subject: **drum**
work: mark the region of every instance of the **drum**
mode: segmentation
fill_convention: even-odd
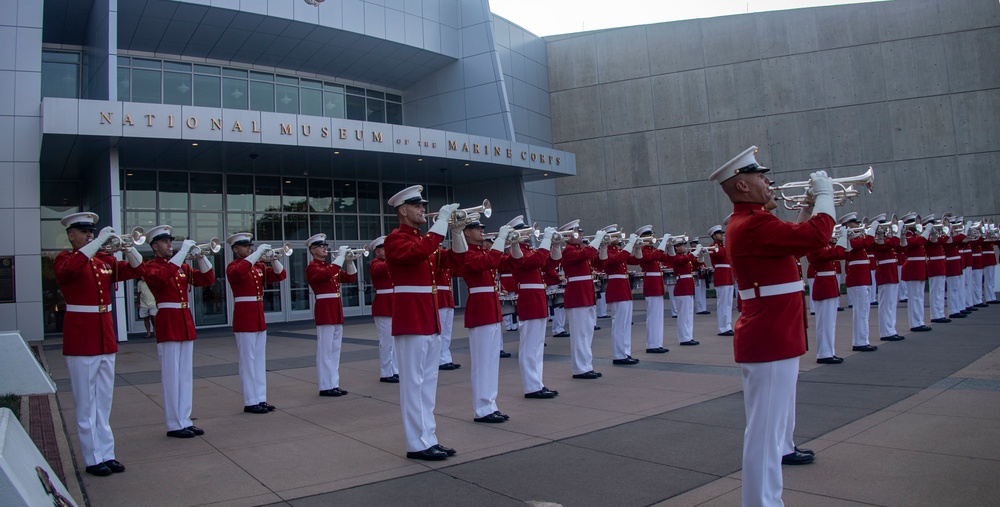
[[[515,292],[514,294],[503,295],[499,296],[499,299],[501,307],[501,313],[503,316],[512,315],[516,314],[516,304],[518,296]]]
[[[633,272],[628,272],[630,287],[631,291],[641,291],[643,287],[643,277],[641,273]]]
[[[673,270],[663,271],[663,277],[665,285],[676,285],[677,281],[677,277]]]
[[[705,281],[706,285],[706,289],[712,286],[714,279],[714,271],[712,270],[706,270],[703,274]]]
[[[597,275],[594,281],[595,285],[595,292],[599,294],[604,292],[607,290],[608,282],[608,277],[606,273],[601,273]]]
[[[700,286],[701,282],[701,280],[699,276],[692,276],[693,279],[695,287],[696,287]]]
[[[550,308],[560,308],[564,307],[564,289],[556,286],[552,286],[545,289],[548,302]]]

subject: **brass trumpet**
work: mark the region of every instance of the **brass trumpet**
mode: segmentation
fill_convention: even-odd
[[[194,253],[189,252],[186,257],[187,260],[197,259],[209,255],[216,254],[221,250],[222,246],[220,241],[217,237],[213,237],[208,243],[196,245],[198,252]]]
[[[552,244],[555,245],[565,243],[571,238],[575,239],[580,237],[579,232],[575,231],[555,231],[552,236]]]
[[[367,257],[371,254],[367,246],[363,246],[365,247],[354,249],[349,249],[346,253],[345,260],[355,260],[359,257]]]
[[[146,238],[144,228],[136,226],[129,235],[116,235],[109,237],[101,247],[101,251],[109,253],[113,253],[126,250],[136,246],[145,245]]]
[[[288,258],[293,253],[293,249],[290,243],[286,243],[279,249],[275,249],[273,248],[265,250],[263,252],[259,259],[262,261],[269,262],[283,257]]]
[[[461,209],[454,211],[448,219],[449,226],[455,226],[467,224],[473,221],[471,215],[479,213],[485,218],[489,218],[492,214],[491,205],[488,199],[484,199],[482,205],[472,208]],[[432,213],[425,213],[425,218],[433,218],[439,216],[438,212]]]
[[[785,208],[791,210],[807,208],[812,205],[814,198],[811,194],[811,180],[792,182],[770,188],[777,194],[777,199],[782,200]],[[871,194],[874,188],[874,169],[870,167],[865,173],[856,176],[832,179],[835,189],[833,194],[835,206],[841,206],[854,200],[860,193],[853,185],[864,185]],[[803,189],[801,194],[788,195],[786,191]]]
[[[665,238],[669,238],[668,243],[675,246],[682,244],[687,244],[691,239],[685,234],[677,236],[672,236],[668,234],[668,235],[659,238],[648,236],[640,237],[638,244],[656,246]]]
[[[607,233],[603,238],[600,246],[606,246],[611,244],[614,242],[623,242],[628,241],[628,235],[623,232],[616,232],[614,233]],[[589,242],[593,241],[596,235],[591,235],[587,236],[583,236],[582,239]]]
[[[530,241],[531,238],[539,239],[542,233],[538,226],[537,222],[535,222],[532,227],[528,228],[510,230],[506,238],[506,244],[509,245],[515,243],[524,243]],[[495,235],[499,233],[491,233],[486,236]]]

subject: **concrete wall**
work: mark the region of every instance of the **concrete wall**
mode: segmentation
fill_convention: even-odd
[[[1000,65],[1000,4],[995,0],[900,0],[884,2],[771,12],[640,26],[546,38],[555,148],[576,152],[578,176],[557,180],[559,220],[581,218],[589,231],[615,221],[628,230],[651,222],[660,231],[703,235],[732,210],[723,193],[706,179],[712,171],[750,145],[759,145],[758,161],[772,169],[773,179],[784,181],[807,179],[809,172],[823,168],[836,177],[856,175],[873,165],[876,173],[875,193],[837,211],[871,215],[881,212],[957,213],[972,216],[1000,214]]]

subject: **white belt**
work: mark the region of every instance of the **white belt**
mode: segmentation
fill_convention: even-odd
[[[569,282],[592,281],[593,280],[591,276],[572,276],[574,277],[570,277],[566,280]]]
[[[907,257],[906,260],[909,261],[925,261],[928,259],[925,257]]]
[[[732,267],[728,264],[717,264],[713,267],[718,268],[729,268]]]
[[[469,287],[469,294],[486,293],[492,293],[496,292],[495,287],[491,286],[486,287]]]
[[[893,258],[894,259],[887,259],[879,260],[877,265],[881,265],[895,263],[897,262],[897,260]]]
[[[821,271],[823,272],[818,272],[817,271],[816,276],[836,276],[836,272],[834,271]]]
[[[407,293],[426,294],[430,294],[434,292],[434,288],[431,286],[395,286],[393,289],[394,293]]]
[[[663,275],[662,272],[645,272],[644,275],[647,276],[653,277],[657,276],[661,276]]]
[[[376,289],[374,294],[383,294],[381,295],[387,294],[391,294],[393,293],[393,289]]]
[[[545,288],[544,284],[537,284],[531,283],[533,284],[519,284],[518,288],[521,289],[535,289],[544,290]]]
[[[513,277],[513,274],[500,274],[500,277]]]
[[[317,300],[324,299],[339,298],[341,294],[337,293],[326,293],[324,294],[316,294],[316,296],[315,296]]]
[[[262,296],[241,296],[239,297],[234,297],[234,302],[238,303],[241,302],[257,302],[262,301]]]
[[[157,303],[156,305],[157,309],[188,309],[188,302],[164,302],[162,303]]]
[[[68,304],[64,307],[67,312],[84,313],[109,313],[112,309],[112,304],[104,305],[78,305]]]
[[[439,286],[437,287],[438,291],[451,291],[451,286],[449,285],[447,286]]]
[[[945,260],[960,260],[961,258],[961,256],[950,256],[945,258],[947,259]]]
[[[759,287],[755,289],[745,289],[739,291],[739,296],[743,299],[747,300],[756,298],[759,291],[761,297],[766,297],[778,295],[794,293],[803,291],[804,287],[802,281],[795,281],[786,283]]]
[[[686,274],[682,275],[678,275],[677,278],[682,279],[688,278],[692,278],[692,275],[690,274]]]
[[[980,253],[973,253],[972,255],[973,257],[982,256],[982,254]]]
[[[867,260],[853,260],[855,261],[850,261],[848,262],[848,266],[855,265],[869,265],[871,261]]]
[[[608,275],[608,279],[628,279],[628,275],[622,274],[610,274],[612,275]]]
[[[933,257],[929,257],[928,260],[944,260],[947,258],[944,256],[931,256]]]

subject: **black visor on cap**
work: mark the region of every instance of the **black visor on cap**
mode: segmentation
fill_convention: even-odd
[[[767,168],[755,163],[753,163],[744,167],[736,169],[734,173],[738,174],[761,173],[765,173],[769,171],[769,168]]]
[[[421,197],[414,197],[403,201],[403,204],[426,204],[428,201],[425,200]]]
[[[164,233],[157,236],[148,242],[150,243],[150,244],[157,241],[165,239],[170,239],[168,240],[173,241],[175,238],[169,234]]]
[[[485,228],[485,225],[477,221],[478,222],[472,222],[466,225],[464,229],[477,228]]]
[[[653,234],[653,232],[651,231],[647,231],[645,232],[644,232],[639,236],[643,237],[648,236],[652,236]]]
[[[316,241],[318,242],[313,242],[310,246],[311,249],[313,247],[328,246],[328,243],[325,241]]]
[[[94,223],[77,222],[79,223],[74,223],[67,227],[67,230],[72,229],[77,229],[83,231],[95,231],[96,228]]]
[[[232,246],[247,246],[252,245],[252,242],[249,240],[241,240],[233,243]]]
[[[530,227],[526,224],[522,223],[513,227],[515,230],[526,229]]]

